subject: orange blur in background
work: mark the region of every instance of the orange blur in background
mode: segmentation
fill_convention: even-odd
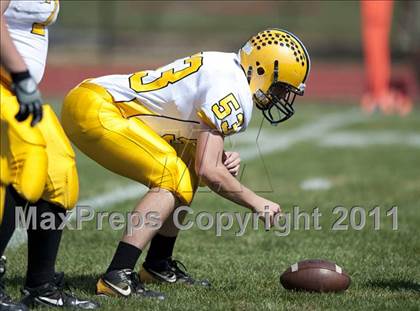
[[[412,100],[404,91],[391,85],[391,64],[390,37],[393,9],[393,1],[390,0],[386,1],[361,1],[362,27],[362,37],[365,67],[366,83],[367,89],[361,100],[362,107],[365,112],[371,113],[378,109],[387,114],[398,113],[402,115],[407,115],[412,109]]]

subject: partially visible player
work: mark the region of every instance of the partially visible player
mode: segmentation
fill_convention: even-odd
[[[365,64],[365,68],[367,84],[366,91],[361,100],[362,109],[367,113],[371,113],[378,109],[387,114],[398,113],[404,116],[411,112],[413,103],[408,94],[400,87],[393,86],[391,82],[391,68],[390,37],[393,8],[393,0],[377,1],[373,1],[361,0],[363,45]]]
[[[11,122],[11,131],[18,127],[28,127],[30,132],[30,126],[35,126],[42,118],[42,100],[36,83],[30,74],[27,66],[22,57],[17,50],[7,28],[3,14],[6,9],[8,4],[5,2],[1,2],[1,10],[2,14],[1,23],[1,63],[5,70],[10,74],[17,98],[19,98],[19,110],[15,117],[16,120],[23,121],[30,117],[32,118],[31,123],[27,122],[20,124],[16,121]],[[9,120],[13,118],[10,114],[12,108],[4,107],[3,102],[3,80],[2,78],[0,112],[1,122],[0,175],[0,225],[2,222],[3,217],[6,186],[11,183],[8,164],[9,141],[8,143]],[[2,279],[6,271],[6,258],[1,255],[0,262],[0,310],[26,310],[27,308],[24,304],[13,302],[10,297],[6,294]],[[41,145],[34,148],[34,153],[38,154],[38,158],[46,158],[45,147]],[[1,232],[0,236],[3,237],[5,232]],[[2,76],[7,75],[3,71]],[[4,228],[12,225],[7,224]]]
[[[77,199],[78,183],[73,151],[51,107],[47,105],[43,106],[38,86],[44,72],[48,47],[48,31],[47,26],[55,21],[59,8],[58,1],[5,1],[1,0],[1,83],[0,87],[1,135],[1,191],[0,214],[2,218],[0,229],[0,256],[2,255],[15,229],[15,206],[26,207],[29,200],[31,206],[36,206],[36,221],[29,219],[28,238],[28,265],[22,303],[14,303],[5,292],[2,278],[5,272],[5,258],[0,258],[0,310],[25,310],[30,306],[42,305],[52,307],[66,307],[86,309],[93,309],[97,307],[96,303],[78,298],[62,289],[62,275],[54,273],[55,264],[61,238],[62,230],[43,230],[40,226],[42,213],[48,212],[55,216],[55,225],[59,226],[67,209],[73,208]]]
[[[195,285],[209,286],[209,281],[197,280],[187,273],[180,263],[171,258],[178,231],[172,216],[176,207],[191,204],[196,190],[201,180],[215,192],[229,200],[259,213],[268,213],[271,221],[280,211],[279,204],[259,196],[244,186],[235,178],[240,162],[238,154],[224,152],[224,138],[245,130],[250,122],[254,104],[271,124],[275,125],[288,119],[294,114],[293,103],[296,95],[303,95],[310,68],[309,56],[302,42],[292,33],[276,29],[268,29],[251,38],[238,53],[205,52],[181,59],[155,70],[150,70],[124,75],[112,75],[84,81],[67,95],[62,112],[63,127],[70,138],[83,152],[98,163],[116,173],[142,183],[150,188],[134,210],[133,223],[138,223],[140,217],[144,220],[150,212],[157,213],[163,227],[147,226],[124,235],[106,272],[98,281],[96,290],[98,295],[156,297],[162,299],[164,295],[146,289],[142,283],[152,281],[171,283],[182,282]],[[139,276],[134,270],[138,257],[151,241],[147,257]]]

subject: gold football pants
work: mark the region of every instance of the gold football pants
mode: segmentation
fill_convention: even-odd
[[[7,136],[8,126],[7,121],[3,118],[2,107],[0,104],[0,136],[1,134],[0,141],[0,224],[1,224],[3,216],[6,186],[10,183],[10,177],[9,172],[7,155],[8,151],[8,134]]]
[[[1,85],[1,137],[2,141],[1,146],[1,176],[2,186],[12,184],[18,193],[31,202],[37,202],[40,198],[69,210],[75,206],[78,196],[78,179],[75,161],[75,155],[69,142],[52,108],[48,105],[43,105],[43,120],[34,127],[30,126],[30,119],[18,123],[14,116],[18,111],[19,105],[15,96],[6,86]],[[3,210],[4,199],[1,205]]]
[[[185,204],[190,205],[197,186],[197,180],[194,170],[187,167],[194,167],[194,161],[195,149],[193,145],[187,144],[171,145],[138,118],[126,118],[113,100],[111,95],[102,87],[88,82],[84,82],[69,93],[65,99],[62,114],[63,127],[71,140],[79,149],[102,166],[118,174],[139,182],[151,188],[161,188],[172,192]]]

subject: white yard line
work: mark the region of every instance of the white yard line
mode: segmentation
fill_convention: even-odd
[[[82,200],[78,202],[78,206],[104,206],[102,207],[110,206],[135,198],[139,198],[145,193],[147,188],[144,186],[133,182],[133,184],[129,184],[123,187],[119,187],[109,192],[103,193],[88,199]]]
[[[256,140],[257,132],[247,136],[249,138],[240,137],[238,142],[247,142],[247,146],[239,146],[235,149],[241,154],[241,158],[245,160],[251,160],[261,156],[263,154],[268,154],[277,151],[290,149],[294,144],[309,140],[317,140],[339,128],[355,123],[364,121],[367,119],[362,116],[358,110],[348,110],[345,112],[330,114],[319,119],[317,121],[283,133],[280,129],[281,124],[278,132],[270,131],[263,131],[257,141]],[[232,139],[234,144],[236,140]]]
[[[405,132],[390,130],[373,130],[371,131],[340,131],[327,135],[319,140],[319,145],[323,147],[340,147],[344,148],[353,147],[358,147],[362,148],[374,145],[404,145],[412,147],[420,147],[420,133],[412,132]]]
[[[259,157],[263,154],[268,154],[276,151],[288,149],[297,143],[308,140],[318,139],[334,130],[353,123],[362,122],[366,119],[355,108],[337,113],[327,115],[320,118],[313,122],[292,130],[285,132],[281,132],[281,124],[278,132],[271,131],[263,131],[255,144],[258,131],[251,129],[244,134],[239,136],[237,140],[232,139],[233,145],[239,144],[238,148],[234,149],[240,152],[242,160],[252,160]],[[116,204],[124,202],[128,200],[139,198],[146,192],[146,187],[133,183],[98,195],[78,202],[78,206],[91,206],[98,210],[102,210],[110,207]],[[15,248],[23,244],[26,240],[26,231],[18,229],[9,244],[10,247]],[[244,147],[239,145],[246,142]]]
[[[77,205],[80,206],[89,206],[94,207],[95,210],[104,209],[108,208],[116,204],[121,203],[128,200],[139,198],[146,193],[147,188],[142,185],[135,183],[129,184],[123,187],[119,187],[109,192],[106,192],[84,200],[79,201]],[[22,229],[17,229],[9,243],[9,247],[16,248],[26,242],[26,231]],[[72,217],[74,217],[76,213],[72,213]]]

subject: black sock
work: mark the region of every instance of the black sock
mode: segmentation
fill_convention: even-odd
[[[6,248],[13,234],[15,229],[16,211],[16,206],[24,207],[26,205],[26,201],[22,198],[17,193],[11,185],[6,188],[6,192],[4,206],[4,211],[3,220],[0,226],[0,256],[3,255]]]
[[[129,269],[133,270],[141,254],[142,250],[130,244],[120,241],[111,263],[106,271],[107,273],[111,271],[125,269]]]
[[[152,240],[145,261],[147,266],[152,266],[162,260],[172,257],[172,255],[177,236],[173,237],[168,237],[158,234],[156,234]]]
[[[60,207],[46,201],[41,200],[32,206],[36,206],[36,223],[35,221],[36,228],[32,230],[32,221],[30,222],[27,230],[28,236],[28,264],[26,280],[26,286],[31,288],[40,286],[46,283],[53,281],[55,273],[55,265],[61,239],[62,234],[62,230],[55,230],[63,222],[59,214],[64,214],[67,212]],[[47,212],[54,215],[54,229],[41,229],[40,224],[42,219],[42,215]]]

